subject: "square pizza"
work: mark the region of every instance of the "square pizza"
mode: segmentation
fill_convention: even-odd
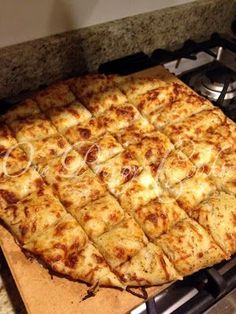
[[[91,143],[82,143],[75,148],[85,160],[88,164],[90,164],[93,169],[95,169],[97,165],[109,159],[123,151],[123,147],[119,144],[113,136],[109,134],[105,134],[104,136],[96,141],[91,141]]]
[[[22,173],[31,165],[31,161],[28,158],[24,151],[16,144],[17,145],[13,146],[7,150],[2,152],[0,152],[0,177],[7,177],[13,175],[15,176],[20,174],[22,171]]]
[[[97,174],[104,184],[106,184],[109,190],[113,192],[116,187],[120,186],[120,185],[129,181],[133,178],[139,175],[143,169],[139,162],[135,159],[135,154],[127,150],[125,150],[119,154],[111,159],[105,162],[100,164],[96,167],[95,172]]]
[[[5,153],[9,148],[17,146],[17,142],[12,132],[9,128],[5,123],[1,123],[0,128],[0,153]]]
[[[77,152],[72,149],[66,151],[63,155],[52,159],[48,161],[45,160],[37,165],[37,169],[43,179],[50,185],[57,187],[57,183],[61,182],[68,179],[71,179],[80,175],[88,169],[88,167],[85,162],[83,158]]]
[[[30,99],[27,99],[21,103],[16,105],[11,108],[2,116],[2,120],[7,122],[8,123],[9,123],[14,120],[25,118],[32,115],[40,113],[40,109],[39,109],[38,105],[34,99],[28,98]]]
[[[134,212],[133,215],[135,219],[143,229],[148,238],[154,240],[162,234],[167,232],[178,222],[182,220],[187,218],[187,215],[183,209],[179,207],[177,203],[174,199],[169,197],[165,195],[151,202],[146,205],[138,207]]]
[[[25,197],[29,194],[39,190],[43,187],[44,183],[37,171],[31,168],[25,170],[21,173],[9,176],[10,175],[0,178],[0,208],[4,208],[11,204],[17,203],[20,200]]]
[[[227,257],[225,254],[203,227],[196,222],[189,218],[181,221],[165,234],[161,235],[156,241],[156,244],[161,247],[174,266],[180,274],[185,276],[195,272],[202,268],[208,267],[218,263]]]
[[[113,105],[121,105],[127,102],[128,100],[124,94],[118,89],[118,88],[115,87],[111,88],[107,89],[109,90],[104,91],[101,93],[94,94],[90,97],[88,99],[84,100],[84,102],[89,111],[91,111],[94,115],[98,115],[102,113],[108,109]]]
[[[209,197],[216,189],[213,179],[209,175],[200,172],[196,172],[192,177],[186,179],[175,185],[169,189],[170,193],[177,201],[180,206],[190,214],[193,209],[202,201]]]
[[[152,174],[155,179],[160,182],[163,187],[167,189],[177,183],[188,177],[192,176],[195,171],[195,168],[193,164],[184,153],[179,150],[172,150],[168,153],[161,159],[159,163],[154,163],[150,165],[150,169]]]
[[[154,164],[155,165],[159,165],[162,159],[167,157],[172,149],[174,148],[173,144],[170,141],[163,133],[157,131],[146,135],[142,137],[142,141],[139,143],[134,145],[130,145],[129,148],[130,151],[133,152],[140,163],[145,166]]]
[[[66,214],[66,212],[64,208],[60,202],[53,194],[52,190],[48,187],[44,187],[38,191],[30,194],[25,198],[21,200],[17,203],[10,206],[0,211],[0,216],[3,220],[11,229],[20,243],[25,243],[31,240],[35,236],[40,233],[45,231],[49,227],[57,222],[60,218]]]
[[[61,155],[70,149],[70,145],[64,137],[58,134],[53,136],[39,140],[33,141],[26,143],[22,144],[21,146],[24,150],[26,153],[28,158],[33,164],[37,164],[41,162],[45,162],[54,158]]]
[[[213,105],[208,101],[201,97],[193,94],[194,95],[189,95],[185,97],[181,100],[169,104],[165,106],[158,112],[155,111],[151,114],[148,117],[151,123],[153,123],[156,128],[162,128],[169,124],[174,124],[180,121],[184,120],[188,118],[192,115],[200,112],[204,110],[212,109]]]
[[[60,133],[64,133],[67,129],[76,125],[82,123],[90,118],[91,118],[91,113],[80,103],[76,101],[67,106],[59,107],[52,108],[47,111],[46,114],[49,117],[56,128]]]
[[[152,132],[155,130],[154,126],[148,122],[148,120],[142,117],[140,117],[140,118],[127,127],[119,130],[120,131],[115,132],[114,135],[121,144],[126,147],[132,144],[135,144],[140,143],[145,134]]]
[[[51,108],[58,107],[70,104],[71,102],[75,101],[75,97],[73,93],[71,91],[67,83],[62,81],[55,83],[47,88],[38,93],[35,97],[36,100],[41,110],[43,111],[47,110]]]
[[[106,190],[104,186],[99,179],[92,171],[88,169],[88,170],[78,176],[64,180],[55,184],[56,191],[58,192],[60,199],[69,212],[71,210],[76,207],[81,207],[99,198],[105,194]]]
[[[118,86],[131,102],[135,100],[136,97],[156,88],[166,85],[167,84],[163,81],[159,79],[155,78],[140,78],[129,76],[131,77],[121,78],[123,79],[118,78],[117,83]]]
[[[84,103],[86,103],[89,98],[93,95],[95,94],[102,93],[108,89],[115,87],[114,82],[114,76],[110,75],[111,76],[107,76],[103,74],[90,74],[82,77],[74,78],[67,81],[71,89],[78,99],[79,99]]]
[[[75,280],[81,280],[94,285],[99,283],[101,285],[123,287],[123,286],[115,275],[110,270],[104,259],[98,250],[89,242],[85,233],[81,227],[71,215],[67,214],[55,225],[53,225],[30,242],[24,245],[24,248],[39,257],[50,266],[52,270],[65,275]]]
[[[68,128],[64,134],[68,141],[72,144],[75,149],[81,145],[81,143],[89,143],[93,140],[97,138],[102,136],[106,131],[106,128],[104,122],[104,118],[96,118],[94,117],[90,119],[89,120],[72,127]]]
[[[121,223],[117,225],[111,230],[105,233],[99,237],[95,239],[96,246],[100,251],[104,257],[107,262],[113,269],[117,267],[128,260],[139,252],[148,242],[148,240],[142,230],[140,226],[136,223],[134,219],[127,214],[124,219]]]
[[[216,242],[229,256],[236,253],[236,222],[235,224],[236,216],[236,196],[232,195],[226,193],[221,191],[214,194],[210,196],[207,200],[203,202],[194,210],[191,217],[198,221],[211,235]]]
[[[167,257],[160,248],[152,243],[148,243],[147,246],[143,247],[139,252],[128,261],[116,268],[116,272],[125,284],[129,286],[145,286],[158,285],[175,280],[182,278],[177,272]]]
[[[161,111],[162,109],[176,101],[181,93],[186,93],[186,88],[181,84],[175,83],[171,83],[169,84],[162,84],[162,85],[143,94],[137,97],[134,101],[135,106],[140,110],[143,115],[149,118],[151,118],[153,114],[153,113]]]
[[[32,116],[30,116],[24,119],[15,120],[9,123],[10,126],[19,142],[24,142],[42,139],[56,134],[57,132],[55,128],[52,124],[47,118],[44,114],[40,113],[41,114],[36,114]]]
[[[203,137],[209,132],[213,130],[217,127],[224,123],[226,118],[220,109],[214,109],[212,110],[204,110],[198,113],[193,115],[186,120],[169,125],[165,127],[163,131],[175,144],[179,145],[187,138],[193,139]]]
[[[139,175],[132,178],[131,180],[124,184],[115,188],[113,191],[114,195],[118,198],[122,207],[129,212],[135,211],[133,210],[148,203],[152,200],[158,197],[162,192],[160,185],[155,181],[151,174],[148,170],[144,169]]]
[[[120,206],[118,202],[113,196],[108,193],[107,192],[104,196],[92,202],[81,208],[74,208],[71,212],[73,215],[79,222],[85,231],[88,236],[92,239],[94,239],[100,236],[112,228],[123,220],[124,216],[124,211]]]

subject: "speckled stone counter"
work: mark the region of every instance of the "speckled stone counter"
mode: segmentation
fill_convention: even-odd
[[[1,249],[0,250],[0,314],[26,314],[26,310],[23,303],[12,277],[9,269],[3,256]]]
[[[85,28],[24,43],[0,49],[0,98],[12,96],[24,91],[36,89],[41,85],[49,83],[58,79],[69,77],[75,74],[81,74],[87,72],[95,71],[101,63],[140,51],[148,53],[157,48],[164,48],[173,49],[182,45],[184,41],[190,38],[197,41],[207,39],[214,32],[229,33],[231,23],[236,13],[236,0],[198,0],[191,3],[155,11]]]

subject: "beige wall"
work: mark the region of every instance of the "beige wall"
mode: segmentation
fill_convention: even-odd
[[[171,6],[194,1],[192,0],[0,0],[0,47],[8,46],[14,44],[70,30],[88,26],[129,16]]]

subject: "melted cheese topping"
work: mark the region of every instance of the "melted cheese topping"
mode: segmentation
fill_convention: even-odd
[[[106,195],[93,202],[88,204],[82,208],[74,208],[72,212],[73,216],[79,221],[86,233],[91,239],[98,237],[113,227],[120,222],[124,217],[124,212],[115,198],[109,194]]]
[[[92,74],[88,75],[85,75],[85,76],[72,79],[68,80],[68,83],[70,87],[77,97],[79,99],[81,99],[84,103],[88,102],[88,100],[92,95],[104,92],[105,91],[110,88],[114,88],[114,77],[112,76],[106,76],[102,74]]]
[[[13,135],[11,131],[6,124],[2,123],[1,122],[0,129],[0,154],[5,152],[7,150],[13,146],[14,146],[18,143],[17,142]]]
[[[55,185],[59,182],[63,181],[67,179],[71,179],[80,175],[89,168],[87,166],[83,159],[76,151],[72,150],[68,150],[61,156],[48,161],[43,162],[38,165],[38,170],[43,178],[48,184]]]
[[[24,173],[16,174],[13,176],[6,176],[0,179],[0,208],[4,208],[9,204],[13,204],[25,197],[31,193],[40,189],[41,189],[44,184],[44,183],[37,171],[31,168],[27,169],[29,170],[22,172]]]
[[[202,201],[206,199],[209,195],[215,191],[215,186],[213,180],[207,175],[203,173],[196,173],[195,175],[182,181],[171,188],[170,192],[174,198],[175,197],[179,205],[182,207],[189,213]]]
[[[200,204],[200,206],[193,211],[192,217],[198,221],[212,236],[216,242],[229,256],[235,253],[236,249],[236,197],[232,195],[227,194],[223,192],[218,192],[213,195],[206,201]]]
[[[186,155],[184,155],[181,151],[177,150],[175,150],[168,152],[170,153],[165,155],[159,164],[153,164],[150,166],[152,174],[155,178],[155,179],[161,183],[164,188],[168,188],[175,184],[192,175],[195,170],[195,168]]]
[[[6,208],[3,212],[3,219],[5,223],[9,226],[14,233],[18,240],[22,243],[29,241],[32,237],[46,230],[50,226],[57,222],[66,212],[61,204],[58,199],[54,197],[50,188],[45,188],[31,194],[16,204],[10,206]]]
[[[43,90],[34,97],[39,105],[40,109],[44,111],[54,107],[58,107],[66,105],[74,101],[75,100],[75,96],[73,94],[70,90],[68,86],[65,82],[59,82],[54,84]]]
[[[138,254],[131,258],[131,260],[123,264],[116,270],[119,275],[124,283],[128,285],[135,286],[140,286],[159,285],[173,280],[180,279],[180,277],[168,259],[160,248],[151,243],[149,243],[146,247],[142,248],[138,253]]]
[[[134,154],[126,149],[120,154],[105,162],[100,164],[99,166],[94,169],[96,173],[105,184],[107,185],[108,189],[112,192],[115,188],[124,183],[130,181],[133,177],[137,176],[141,172],[143,168],[135,158]]]
[[[101,163],[109,159],[123,151],[123,150],[122,146],[118,143],[114,137],[109,134],[105,134],[101,139],[93,143],[94,142],[83,144],[81,144],[79,148],[78,146],[78,151],[88,164],[89,163],[93,168],[97,166],[96,165]]]
[[[173,227],[168,233],[161,236],[156,242],[163,250],[175,267],[180,274],[185,275],[190,274],[198,270],[215,264],[219,262],[225,258],[225,254],[204,229],[197,223],[191,219],[185,219]]]
[[[127,102],[127,99],[125,95],[117,88],[110,88],[102,93],[98,93],[91,96],[87,102],[85,102],[86,106],[93,114],[98,115],[102,113],[108,109],[113,105],[121,105]]]
[[[31,99],[28,99],[23,102],[19,104],[16,105],[9,110],[2,116],[3,120],[9,123],[10,122],[17,119],[21,119],[41,112],[35,100]]]
[[[98,198],[105,194],[105,187],[101,183],[96,176],[91,170],[87,170],[81,175],[77,177],[72,178],[63,180],[64,181],[59,182],[55,185],[58,191],[61,200],[64,205],[68,209],[76,207],[81,207]]]
[[[0,177],[4,176],[13,175],[18,173],[24,172],[31,163],[22,149],[16,145],[4,152],[0,153]]]
[[[139,78],[129,77],[127,78],[122,79],[124,80],[118,79],[117,83],[119,87],[122,91],[127,97],[130,101],[134,100],[136,97],[161,86],[166,85],[166,83],[165,82],[155,78]]]
[[[151,122],[158,128],[162,128],[168,124],[174,124],[191,116],[192,115],[204,110],[213,108],[213,105],[209,102],[204,99],[203,99],[196,95],[192,95],[187,97],[180,101],[177,101],[166,106],[164,106],[160,112],[156,112],[156,111],[149,116]]]
[[[110,266],[114,268],[125,262],[133,256],[137,254],[141,248],[145,246],[148,241],[143,232],[134,219],[129,216],[127,216],[120,224],[116,226],[111,230],[105,233],[96,239],[95,240],[96,245]]]
[[[15,120],[10,123],[10,125],[15,134],[18,141],[20,142],[24,142],[42,139],[56,134],[57,133],[55,128],[51,123],[46,117],[44,114],[36,114],[36,115],[28,117],[24,119],[20,120]]]
[[[29,160],[30,160],[35,164],[37,164],[41,162],[45,162],[51,159],[61,155],[67,151],[70,147],[69,143],[68,143],[64,137],[58,134],[54,136],[40,140],[36,141],[33,141],[29,143],[25,143],[21,145],[27,155]]]
[[[159,165],[162,159],[169,155],[170,150],[172,150],[173,146],[167,137],[163,134],[157,131],[146,135],[142,137],[142,141],[138,144],[129,146],[129,150],[134,153],[141,164],[145,166],[146,165]]]
[[[169,230],[178,222],[188,217],[187,216],[183,209],[178,206],[174,199],[167,197],[162,198],[159,200],[155,200],[144,206],[137,208],[134,212],[134,217],[149,238],[153,240]]]
[[[154,131],[154,126],[149,123],[147,119],[140,117],[140,118],[126,128],[120,130],[114,134],[118,140],[122,145],[126,147],[130,145],[131,144],[136,144],[140,142],[146,133],[148,133]]]
[[[165,128],[164,132],[170,139],[176,143],[180,143],[184,139],[189,138],[193,139],[205,136],[209,131],[224,123],[225,117],[222,112],[218,109],[211,110],[205,110],[198,113],[188,118],[187,120],[170,125]]]
[[[46,112],[47,115],[51,120],[59,132],[63,133],[67,129],[76,125],[84,122],[90,118],[91,118],[91,114],[83,105],[78,102],[73,102],[73,103],[67,106],[60,107],[54,108],[51,109]]]
[[[146,204],[157,197],[162,193],[162,189],[160,187],[154,179],[148,170],[143,170],[139,176],[133,178],[128,182],[114,189],[113,193],[119,198],[122,207],[127,210],[132,211],[141,206]]]

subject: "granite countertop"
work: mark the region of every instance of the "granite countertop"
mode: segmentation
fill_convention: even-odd
[[[25,307],[21,298],[18,291],[13,278],[4,257],[2,252],[0,248],[0,314],[25,314],[27,313]]]

